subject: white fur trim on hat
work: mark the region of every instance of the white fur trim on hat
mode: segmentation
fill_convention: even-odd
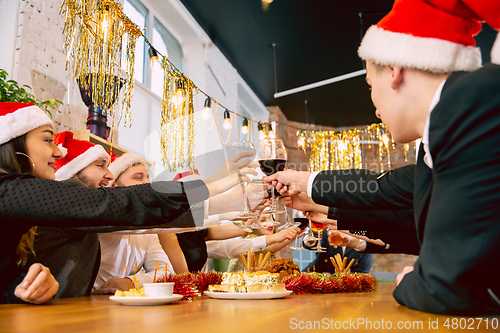
[[[147,170],[147,163],[145,159],[138,155],[130,152],[128,152],[116,158],[108,167],[111,173],[113,174],[114,178],[109,184],[110,187],[117,178],[126,170],[130,167],[137,164],[142,164]]]
[[[450,73],[456,71],[472,71],[481,67],[481,54],[479,48],[464,45],[436,38],[431,38],[417,37],[412,35],[385,30],[374,25],[368,29],[358,50],[359,56],[364,60],[370,61],[379,65],[392,65],[417,69],[434,73]]]
[[[55,173],[56,180],[61,181],[66,180],[72,177],[80,171],[92,163],[101,158],[105,158],[109,161],[109,156],[105,150],[101,145],[95,145],[84,152],[60,168]]]
[[[64,158],[67,154],[68,151],[67,148],[63,147],[62,143],[61,143],[57,146],[62,153],[62,157],[60,158]]]
[[[499,32],[493,45],[491,53],[491,62],[496,64],[499,65],[500,65],[500,32]]]
[[[16,110],[16,111],[0,117],[0,128],[2,129],[0,132],[0,144],[3,144],[13,139],[29,132],[32,130],[45,125],[50,125],[54,130],[54,126],[52,121],[46,112],[42,110],[36,105],[32,105]]]

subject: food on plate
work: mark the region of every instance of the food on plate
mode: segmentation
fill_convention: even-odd
[[[298,265],[289,258],[279,258],[272,261],[265,266],[264,270],[273,273],[279,273],[280,279],[281,281],[293,275],[300,276],[301,273]]]
[[[279,274],[275,274],[264,271],[258,271],[260,272],[248,273],[237,273],[227,272],[223,273],[223,279],[221,285],[210,285],[208,290],[211,292],[245,293],[283,292],[286,291],[285,285],[280,282]]]
[[[119,297],[146,297],[146,295],[144,289],[145,288],[136,289],[134,288],[127,291],[123,291],[117,290],[114,295],[114,296]]]

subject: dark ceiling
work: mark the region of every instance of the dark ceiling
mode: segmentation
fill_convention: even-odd
[[[369,124],[380,121],[374,116],[374,109],[364,75],[302,92],[274,99],[275,93],[317,82],[363,69],[363,64],[357,55],[361,32],[382,18],[392,8],[393,0],[274,0],[265,11],[260,0],[180,0],[186,7],[218,47],[266,106],[279,106],[289,120],[306,123],[338,127]],[[483,53],[483,62],[489,61],[489,54],[497,32],[485,25],[483,31],[475,38]],[[275,42],[276,66],[276,77],[274,73],[273,44]],[[358,13],[362,13],[362,24]]]

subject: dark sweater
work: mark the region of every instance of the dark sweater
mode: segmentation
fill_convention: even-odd
[[[166,222],[174,220],[184,212],[189,211],[190,205],[208,199],[208,190],[202,181],[181,182],[163,182],[119,188],[106,188],[92,189],[74,186],[50,180],[38,179],[26,174],[10,174],[0,173],[0,219],[8,231],[0,243],[0,275],[2,279],[0,286],[0,303],[22,302],[13,293],[16,286],[22,281],[28,267],[17,267],[16,249],[22,235],[33,226],[47,226],[63,228],[91,227],[134,226],[147,226],[162,225],[162,227],[182,227],[176,223],[164,225]],[[183,227],[194,227],[195,223],[191,219],[191,223],[181,222]]]

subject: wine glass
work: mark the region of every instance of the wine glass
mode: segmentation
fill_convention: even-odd
[[[301,230],[301,234],[308,226],[309,222],[307,218],[303,217],[295,217],[294,220],[294,225],[299,227]],[[305,250],[302,246],[302,241],[299,242],[298,241],[299,237],[298,236],[295,240],[295,244],[294,245],[289,248],[291,248],[295,250]],[[297,241],[299,244],[297,247]]]
[[[317,247],[312,248],[316,250],[315,252],[325,252],[326,248],[321,246],[321,234],[324,229],[326,226],[325,224],[314,222],[312,222],[312,231],[314,232],[316,231],[318,235],[318,242],[316,246]]]
[[[251,152],[253,155],[249,157],[242,158],[238,161],[253,160],[256,151],[254,146],[252,142],[246,141],[238,141],[231,145],[229,153],[229,157],[232,157],[238,154],[246,152]],[[248,206],[247,189],[246,191],[247,182],[241,182],[241,184],[243,191],[244,210],[242,214],[235,216],[235,218],[240,218],[244,219],[260,215],[259,213],[251,212]]]
[[[289,214],[285,214],[286,222],[278,227],[278,231],[279,231],[290,228],[295,227],[297,227],[301,225],[300,222],[294,221],[293,220],[293,223],[288,215]]]
[[[259,215],[258,223],[262,228],[266,228],[278,226],[280,225],[280,222],[275,219],[274,213],[270,213],[270,210],[268,206],[267,208],[263,210],[260,216]]]
[[[271,138],[267,138],[262,140],[260,144],[257,156],[260,166],[261,170],[268,176],[285,169],[287,158],[287,153],[283,142],[281,139]],[[276,214],[277,213],[284,213],[284,210],[279,210],[276,206],[275,199],[275,195],[272,195],[272,202],[268,212]]]

